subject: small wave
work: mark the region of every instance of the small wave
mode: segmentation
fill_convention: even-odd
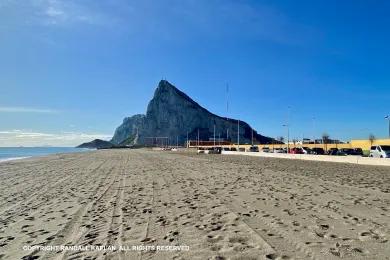
[[[9,161],[24,159],[32,157],[30,156],[26,156],[24,157],[16,157],[6,158],[2,158],[0,159],[0,163],[6,162]]]

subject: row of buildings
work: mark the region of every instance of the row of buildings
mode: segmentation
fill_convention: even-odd
[[[271,149],[276,148],[286,148],[288,145],[290,148],[299,147],[307,147],[311,148],[320,147],[326,150],[333,148],[360,148],[367,151],[370,150],[370,147],[376,145],[390,145],[390,139],[378,139],[374,140],[362,139],[353,139],[348,142],[344,142],[339,140],[327,139],[328,140],[318,139],[315,140],[311,139],[304,139],[300,140],[295,140],[288,143],[280,143],[258,144],[253,144],[261,148],[267,147]],[[223,147],[239,147],[248,149],[253,145],[247,143],[243,144],[231,143],[230,141],[226,141],[222,139],[215,140],[211,138],[207,141],[201,140],[191,140],[187,141],[187,148],[204,147],[212,147],[216,146]]]

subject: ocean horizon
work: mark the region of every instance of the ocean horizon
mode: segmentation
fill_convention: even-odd
[[[53,147],[49,146],[51,147],[0,147],[0,163],[6,161],[22,159],[33,157],[45,156],[46,155],[61,153],[65,153],[84,152],[90,150],[90,149],[77,148],[73,147]]]

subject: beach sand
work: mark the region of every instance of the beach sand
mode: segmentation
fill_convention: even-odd
[[[46,156],[42,158],[0,163],[0,259],[101,259],[390,259],[390,167],[363,166],[347,164],[239,156],[201,155],[182,152],[163,152],[144,150],[102,150],[84,153]],[[28,250],[37,245],[46,246],[74,245],[79,246],[115,246],[116,250],[62,251]],[[179,246],[166,251],[165,245]]]

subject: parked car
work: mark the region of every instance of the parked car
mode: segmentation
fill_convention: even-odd
[[[356,155],[356,153],[354,149],[350,148],[343,148],[338,151],[345,153],[347,155]]]
[[[343,148],[339,150],[347,155],[355,155],[362,156],[363,154],[363,152],[361,148]]]
[[[284,153],[284,152],[283,148],[275,148],[274,151],[274,153]]]
[[[231,146],[230,151],[236,151],[238,150],[234,147],[232,147]]]
[[[240,147],[239,150],[239,152],[245,152],[245,148],[244,147]]]
[[[337,155],[338,151],[338,149],[336,148],[331,148],[327,151],[327,155]]]
[[[249,152],[259,152],[259,150],[258,146],[252,146],[249,148]]]
[[[224,151],[230,151],[232,150],[228,147],[224,147],[223,150]]]
[[[204,154],[205,152],[204,148],[199,148],[197,151],[198,154]]]
[[[303,149],[301,148],[291,148],[289,153],[292,154],[304,154]]]
[[[372,146],[370,150],[370,157],[381,158],[390,158],[390,145],[378,145],[376,146]]]
[[[262,152],[269,153],[270,151],[269,147],[263,147],[262,150]]]
[[[308,147],[302,147],[303,153],[306,154],[311,154],[312,152],[312,150]]]
[[[362,149],[360,148],[354,148],[356,155],[364,156],[362,155],[364,154]]]
[[[325,153],[324,149],[322,148],[312,148],[312,154],[319,155],[324,155]]]
[[[208,154],[220,154],[222,150],[222,148],[220,147],[216,147],[212,148],[209,148],[207,151]]]
[[[346,156],[347,154],[341,150],[340,150],[337,148],[330,148],[328,151],[328,155],[337,156]]]

